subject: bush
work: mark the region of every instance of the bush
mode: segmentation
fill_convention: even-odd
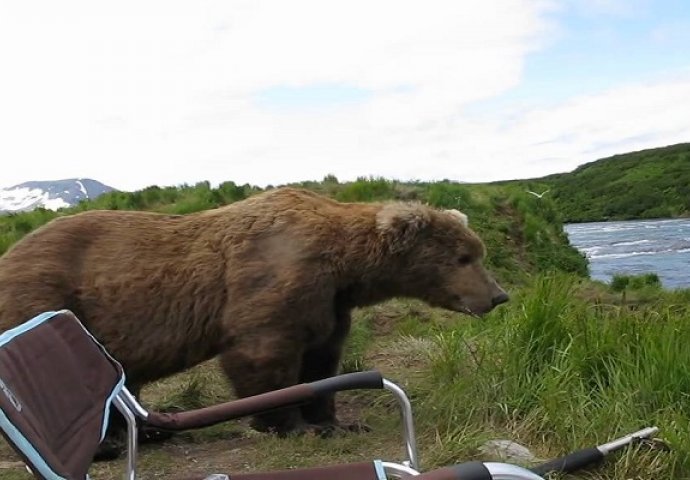
[[[345,202],[368,202],[393,198],[395,183],[382,178],[359,178],[357,181],[346,185],[336,194],[336,199]]]
[[[610,287],[614,292],[621,292],[627,289],[632,290],[639,290],[645,288],[661,288],[661,281],[659,277],[656,273],[644,273],[646,274],[632,275],[617,274],[613,275]]]

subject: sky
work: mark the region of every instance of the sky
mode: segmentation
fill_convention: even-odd
[[[26,0],[0,4],[0,188],[27,181],[88,177],[122,190],[208,181],[213,185],[226,181],[264,186],[335,176],[342,181],[370,175],[402,180],[449,180],[476,182],[535,177],[574,170],[578,165],[614,154],[690,141],[690,5],[684,0],[487,0],[482,2],[385,0],[188,0],[121,0],[117,2]]]

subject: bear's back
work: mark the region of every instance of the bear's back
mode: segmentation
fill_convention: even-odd
[[[76,296],[83,292],[85,287],[94,288],[99,284],[107,285],[119,281],[146,281],[147,271],[160,271],[163,267],[172,270],[198,242],[194,241],[196,229],[185,226],[188,221],[185,217],[144,212],[106,211],[88,211],[82,213],[58,218],[30,233],[10,248],[0,259],[0,330],[13,326],[42,311],[71,307]]]

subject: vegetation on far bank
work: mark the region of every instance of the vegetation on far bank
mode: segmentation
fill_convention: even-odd
[[[572,172],[554,175],[519,183],[545,189],[550,188],[558,210],[565,222],[581,222],[681,217],[690,215],[690,142],[670,146],[617,155],[580,166]]]

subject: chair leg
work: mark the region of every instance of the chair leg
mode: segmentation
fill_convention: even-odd
[[[138,450],[137,424],[135,415],[122,398],[119,395],[114,398],[114,404],[126,419],[127,425],[127,465],[126,480],[136,480],[137,448]]]

